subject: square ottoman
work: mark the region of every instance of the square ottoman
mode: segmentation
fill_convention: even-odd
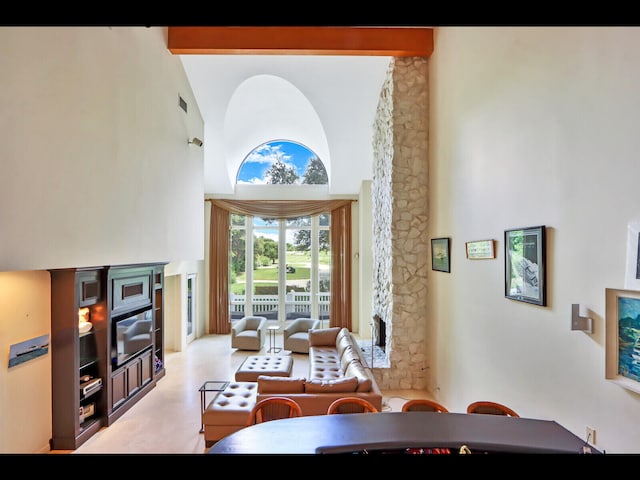
[[[263,375],[289,377],[292,371],[293,359],[289,356],[275,356],[260,355],[256,356],[248,356],[238,368],[235,374],[235,378],[236,382],[257,382],[258,376]]]
[[[205,445],[208,449],[216,442],[222,438],[246,426],[251,410],[256,403],[257,387],[257,383],[253,382],[230,382],[228,386],[215,397],[208,405],[203,414],[202,422],[204,426]]]

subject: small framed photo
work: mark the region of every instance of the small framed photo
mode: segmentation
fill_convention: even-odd
[[[539,305],[546,306],[546,253],[545,226],[532,227],[506,230],[504,235],[505,251],[505,297],[515,300]]]
[[[466,242],[466,257],[469,259],[495,259],[494,240],[480,240],[478,241],[472,241]]]
[[[640,291],[634,290],[623,290],[607,288],[605,292],[606,310],[605,320],[606,330],[605,350],[606,354],[605,371],[605,378],[623,387],[640,394]]]
[[[450,238],[435,238],[431,240],[432,270],[450,273]]]

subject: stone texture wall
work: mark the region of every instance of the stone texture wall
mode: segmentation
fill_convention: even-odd
[[[430,252],[427,230],[428,144],[428,80],[427,57],[397,57],[392,60],[382,90],[374,124],[374,163],[372,185],[373,225],[373,315],[379,315],[386,323],[386,364],[374,365],[373,373],[381,389],[410,389],[423,390],[427,388],[428,372],[425,337],[426,328],[427,286]]]

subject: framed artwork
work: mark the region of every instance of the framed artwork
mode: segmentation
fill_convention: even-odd
[[[605,313],[606,331],[605,350],[606,354],[605,369],[605,378],[635,392],[640,394],[640,291],[632,290],[622,290],[606,288],[605,292],[606,314]]]
[[[450,238],[435,238],[431,240],[432,270],[450,273]]]
[[[8,367],[10,368],[17,365],[46,354],[48,352],[49,342],[49,334],[44,334],[44,335],[27,340],[10,346]]]
[[[636,247],[636,272],[635,279],[640,279],[640,234],[636,236],[637,249]]]
[[[546,253],[545,226],[532,227],[506,230],[504,235],[505,251],[505,297],[515,300],[539,305],[546,306]]]
[[[480,240],[478,241],[472,241],[466,242],[466,257],[469,259],[495,259],[494,240]]]
[[[640,221],[636,220],[628,222],[627,231],[626,266],[625,271],[625,277],[624,288],[631,290],[640,290]]]

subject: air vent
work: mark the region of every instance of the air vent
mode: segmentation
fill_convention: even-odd
[[[186,113],[187,111],[187,104],[185,100],[180,96],[179,97],[179,104],[180,108],[182,108]]]

